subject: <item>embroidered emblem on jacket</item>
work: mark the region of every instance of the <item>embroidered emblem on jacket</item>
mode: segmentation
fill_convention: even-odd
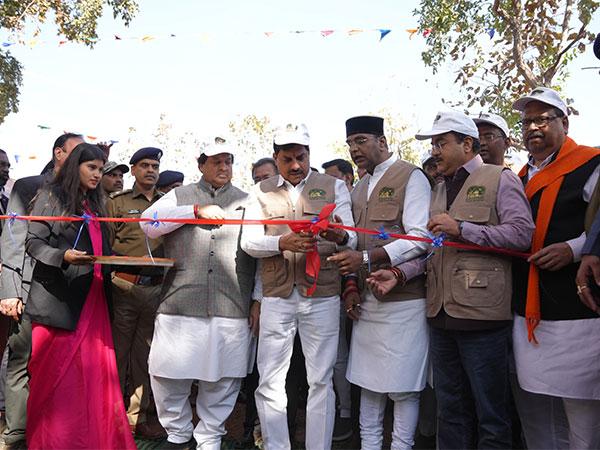
[[[388,187],[385,187],[381,188],[378,194],[378,198],[384,200],[388,200],[393,198],[395,192],[394,188]]]
[[[465,199],[469,202],[474,201],[479,201],[483,200],[486,188],[483,186],[472,186],[468,188],[467,193],[467,199]]]
[[[320,189],[311,189],[308,195],[309,199],[313,200],[318,199],[324,199],[326,195],[326,193],[324,190]]]

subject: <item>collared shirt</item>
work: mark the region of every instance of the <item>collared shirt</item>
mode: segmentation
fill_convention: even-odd
[[[496,200],[496,209],[499,220],[499,225],[480,225],[468,222],[463,222],[461,234],[461,238],[466,241],[485,246],[490,246],[518,250],[525,250],[530,247],[532,237],[535,226],[532,218],[530,205],[525,195],[522,182],[515,173],[509,170],[504,170],[501,175]],[[469,174],[484,165],[480,155],[476,156],[462,166]]]
[[[599,164],[588,178],[584,186],[582,193],[582,199],[588,204],[598,181],[600,173],[600,166]],[[571,247],[575,263],[581,260],[583,248],[586,240],[586,234],[584,231],[581,235],[565,242]],[[556,151],[543,160],[538,166],[536,166],[533,157],[530,157],[527,163],[528,167],[528,181],[537,174],[537,173],[551,163],[557,155],[558,151]]]
[[[279,245],[280,236],[266,236],[264,233],[264,227],[253,225],[248,225],[243,228],[241,243],[243,249],[250,255],[257,258],[262,258],[280,254]],[[345,184],[340,180],[336,180],[335,185],[335,202],[336,206],[332,214],[340,217],[344,225],[354,226],[354,222],[352,216],[350,194]],[[308,176],[294,187],[279,174],[278,187],[284,186],[288,192],[292,205],[296,203],[302,192],[307,180],[312,174],[309,172]],[[262,219],[263,215],[262,210],[258,201],[253,195],[247,210],[247,219]],[[355,232],[348,231],[349,236],[348,243],[342,248],[356,248],[357,237]]]
[[[107,209],[108,217],[125,218],[139,218],[146,209],[163,195],[159,190],[154,189],[152,195],[152,200],[148,200],[146,196],[134,184],[133,189],[127,190],[120,193],[113,194],[107,203]],[[114,239],[112,247],[113,251],[118,255],[133,256],[144,256],[148,254],[145,235],[137,222],[116,222],[110,224]],[[162,239],[151,239],[149,242],[153,256],[161,256],[154,253],[162,244]]]
[[[429,219],[429,207],[431,199],[431,186],[425,174],[420,170],[414,170],[411,174],[406,186],[402,218],[402,223],[405,233],[411,235],[425,237],[429,235],[426,227]],[[422,254],[427,249],[428,243],[399,239],[387,244],[383,247],[389,257],[391,265],[395,266]],[[368,198],[381,178],[390,167],[395,163],[398,158],[394,153],[389,158],[376,166],[370,178],[367,192]]]

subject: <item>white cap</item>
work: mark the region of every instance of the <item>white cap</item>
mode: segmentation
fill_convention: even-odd
[[[234,156],[235,152],[234,146],[227,141],[224,137],[218,136],[214,136],[214,142],[209,143],[206,147],[201,150],[201,155],[203,154],[208,157],[213,156],[224,153],[228,153]]]
[[[310,141],[310,137],[306,125],[302,123],[298,124],[292,123],[288,123],[283,126],[276,128],[274,136],[274,144],[277,145],[298,144],[308,146]]]
[[[427,131],[423,131],[415,135],[416,140],[425,140],[435,136],[447,133],[452,131],[479,139],[479,135],[478,130],[473,120],[464,113],[456,111],[440,111],[436,116],[431,129]]]
[[[476,125],[481,124],[488,124],[496,127],[503,131],[506,137],[509,137],[510,133],[508,125],[504,118],[498,115],[491,113],[486,113],[482,112],[477,116],[473,116],[472,118]]]
[[[514,110],[523,111],[528,104],[533,101],[538,101],[552,106],[557,108],[563,112],[566,117],[568,114],[568,110],[566,105],[559,95],[558,92],[552,89],[544,87],[536,87],[530,94],[519,99],[512,104]]]

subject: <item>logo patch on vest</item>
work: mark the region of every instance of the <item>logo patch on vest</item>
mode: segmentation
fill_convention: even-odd
[[[140,214],[143,212],[137,209],[132,209],[128,211],[127,214]]]
[[[309,199],[313,200],[320,199],[324,199],[326,195],[325,191],[321,189],[311,189],[308,194]]]
[[[470,202],[473,201],[479,201],[483,200],[486,188],[483,186],[472,186],[468,188],[467,193],[467,197],[466,201]]]
[[[394,188],[388,187],[385,187],[381,188],[378,194],[378,198],[381,200],[391,200],[394,196],[395,191]]]

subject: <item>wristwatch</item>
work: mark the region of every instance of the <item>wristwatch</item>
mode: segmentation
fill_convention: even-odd
[[[363,253],[362,265],[367,267],[369,264],[369,254],[367,250],[363,250],[362,255]]]

